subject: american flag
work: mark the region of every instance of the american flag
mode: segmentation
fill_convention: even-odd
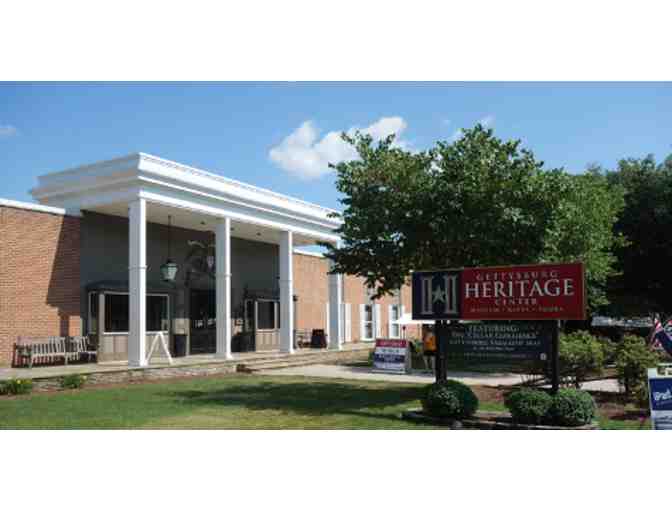
[[[670,356],[672,356],[672,319],[667,320],[665,324],[661,323],[660,319],[656,317],[653,328],[650,334],[649,339],[650,347],[654,350],[667,353]]]

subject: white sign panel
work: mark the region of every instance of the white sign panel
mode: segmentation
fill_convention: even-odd
[[[406,364],[407,348],[408,344],[407,340],[391,339],[377,339],[375,345],[373,365],[375,371],[398,373],[405,373],[406,369]]]

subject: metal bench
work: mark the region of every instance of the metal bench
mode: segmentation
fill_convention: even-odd
[[[88,337],[84,336],[67,337],[18,338],[19,340],[15,345],[15,354],[17,363],[23,365],[27,360],[29,368],[32,368],[35,360],[42,361],[49,361],[55,358],[62,358],[67,366],[69,360],[79,360],[84,354],[89,362],[92,357],[97,355],[97,351],[91,344]]]

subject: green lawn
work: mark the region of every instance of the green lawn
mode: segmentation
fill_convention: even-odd
[[[422,385],[295,377],[238,375],[231,376],[175,380],[167,382],[128,385],[123,387],[93,388],[46,394],[42,393],[12,398],[0,397],[0,428],[77,429],[161,428],[244,429],[405,429],[430,428],[399,420],[401,410],[418,407]],[[603,428],[637,428],[640,424],[636,421],[601,420]],[[481,410],[504,410],[501,403],[481,402]]]

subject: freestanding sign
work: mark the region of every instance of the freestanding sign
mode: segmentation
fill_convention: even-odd
[[[649,393],[651,421],[653,430],[672,430],[672,375],[664,376],[660,375],[657,368],[648,369]]]
[[[439,320],[454,319],[477,320],[585,320],[586,306],[583,263],[564,263],[501,267],[466,268],[461,270],[427,271],[414,272],[412,276],[413,305],[412,312],[413,320]]]
[[[406,369],[406,363],[407,349],[408,345],[407,340],[393,339],[377,339],[375,345],[373,365],[375,371],[399,373],[405,373]]]
[[[558,263],[531,265],[470,268],[436,271],[420,271],[412,273],[412,316],[414,320],[434,320],[438,342],[436,370],[437,381],[446,380],[446,359],[450,330],[445,321],[457,319],[483,321],[549,321],[551,334],[550,364],[553,392],[559,388],[558,341],[558,320],[586,320],[586,292],[584,267],[582,263]],[[471,349],[474,356],[476,342],[460,345],[464,350]],[[458,345],[453,343],[451,355]]]

